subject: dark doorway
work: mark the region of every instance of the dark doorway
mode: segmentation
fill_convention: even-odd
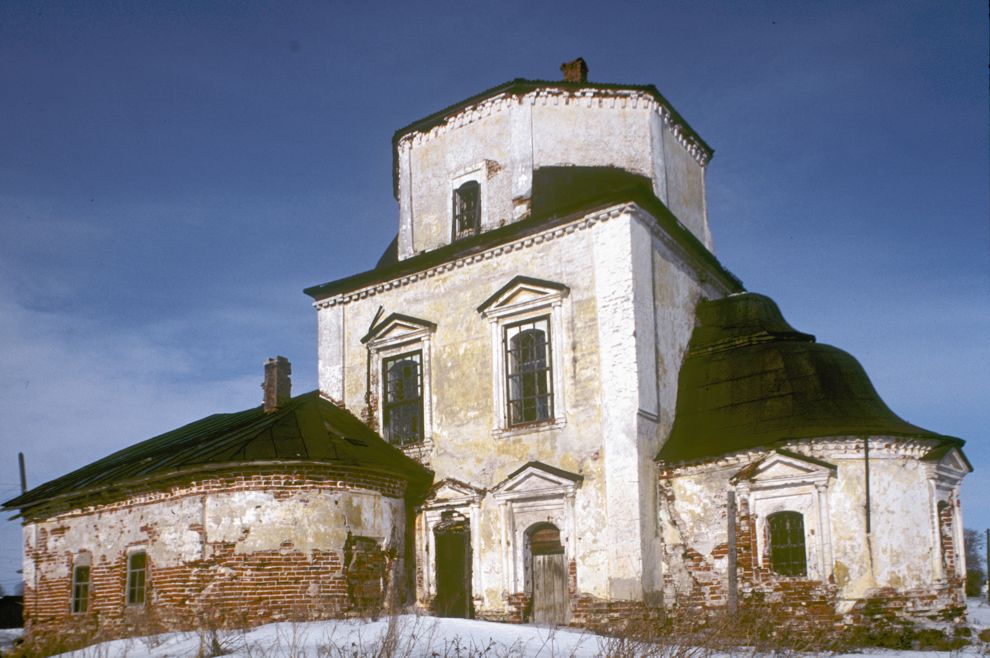
[[[532,526],[527,532],[527,539],[532,602],[532,619],[533,623],[562,625],[567,623],[569,616],[566,559],[558,528],[550,523],[543,523]]]
[[[436,575],[436,595],[435,606],[436,614],[441,617],[472,618],[471,561],[471,548],[469,523],[463,515],[453,511],[443,511],[440,522],[434,528],[436,551],[435,559]]]

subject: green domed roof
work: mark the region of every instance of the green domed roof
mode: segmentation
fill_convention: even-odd
[[[670,437],[657,457],[665,461],[682,461],[714,456],[767,445],[783,440],[841,436],[894,436],[942,439],[961,445],[962,441],[912,425],[895,415],[878,395],[863,368],[853,356],[835,347],[816,343],[814,336],[798,332],[785,321],[775,303],[768,297],[752,293],[743,293],[712,301],[700,301],[697,310],[698,320],[680,374],[676,414]]]

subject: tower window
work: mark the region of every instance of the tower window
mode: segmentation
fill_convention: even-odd
[[[791,511],[784,511],[771,514],[767,517],[767,524],[769,531],[770,564],[773,571],[781,575],[790,576],[805,576],[807,572],[805,537],[802,513]]]
[[[549,318],[545,316],[533,320],[506,326],[504,334],[507,370],[507,381],[508,425],[514,425],[547,420],[553,417],[552,402],[552,386],[549,332]]]
[[[385,439],[396,445],[404,445],[423,441],[423,409],[422,352],[417,351],[388,358],[383,361],[383,420]]]
[[[481,205],[480,196],[480,184],[476,181],[468,181],[454,190],[453,199],[454,239],[476,233],[480,224]]]

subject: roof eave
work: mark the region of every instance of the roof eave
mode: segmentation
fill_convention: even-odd
[[[637,185],[612,191],[574,207],[556,209],[546,214],[534,216],[408,258],[383,268],[378,268],[307,288],[302,291],[318,303],[330,297],[416,273],[446,262],[477,253],[532,234],[537,234],[563,224],[575,221],[589,214],[624,203],[634,203],[651,214],[668,235],[688,253],[696,258],[720,279],[729,292],[744,291],[743,283],[723,265],[673,214],[651,191]]]
[[[428,487],[433,477],[433,472],[422,466],[422,472],[414,475],[392,466],[342,460],[328,461],[305,459],[303,460],[271,460],[241,461],[199,464],[173,471],[156,473],[145,477],[116,481],[80,490],[67,492],[30,502],[22,506],[16,504],[17,498],[0,505],[0,510],[16,513],[11,519],[27,517],[30,510],[75,500],[80,502],[97,497],[114,496],[116,492],[124,493],[133,488],[185,477],[199,473],[208,473],[232,470],[241,472],[247,469],[281,466],[297,467],[301,465],[340,466],[390,475],[398,477],[407,483],[407,489],[417,489]],[[74,507],[83,507],[81,503]]]

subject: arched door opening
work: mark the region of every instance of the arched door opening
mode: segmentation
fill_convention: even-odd
[[[526,533],[526,546],[528,590],[532,603],[532,619],[533,623],[562,625],[567,623],[570,614],[567,584],[567,568],[564,548],[561,543],[559,529],[551,523],[538,523],[530,527]]]
[[[435,559],[436,587],[435,612],[440,617],[473,618],[472,604],[471,573],[472,554],[469,522],[464,516],[454,511],[448,510],[442,513],[440,522],[434,527],[435,544],[436,548]]]

